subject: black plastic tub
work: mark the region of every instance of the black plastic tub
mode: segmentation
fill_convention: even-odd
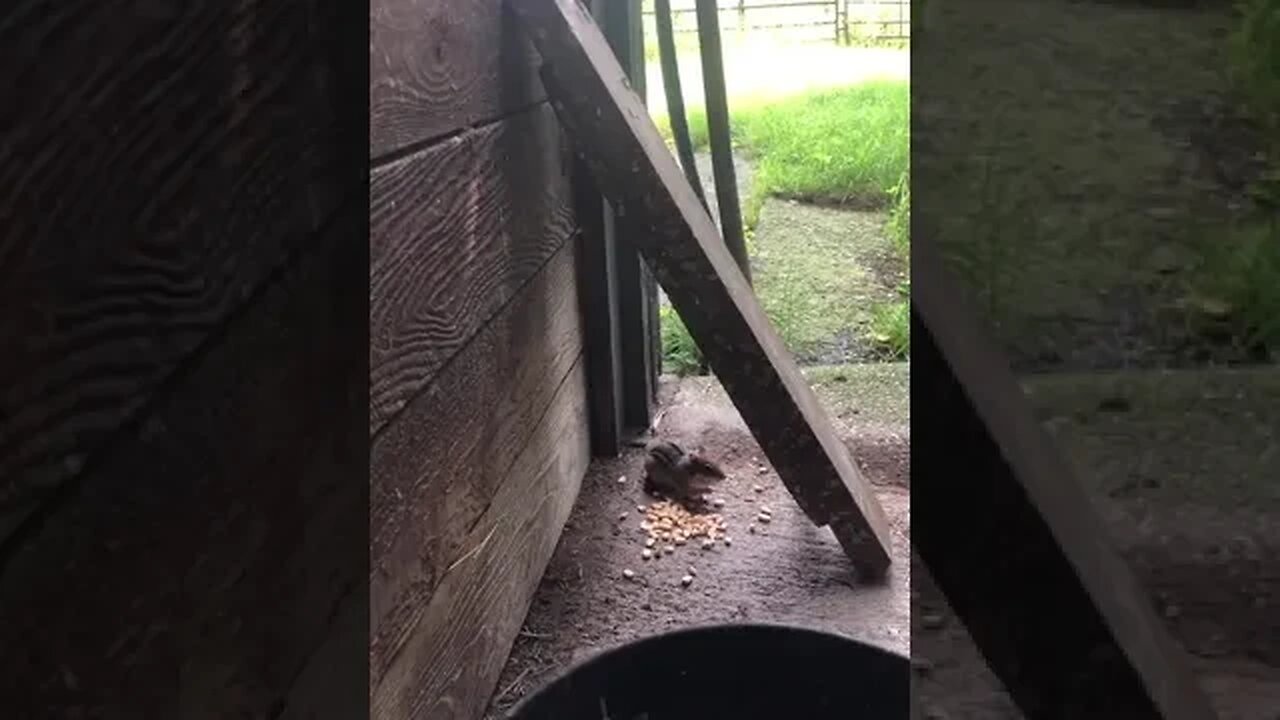
[[[720,625],[681,630],[649,637],[590,658],[526,698],[508,715],[509,720],[735,720],[747,718],[777,718],[781,720],[907,720],[910,701],[910,665],[909,658],[833,634],[773,625]]]

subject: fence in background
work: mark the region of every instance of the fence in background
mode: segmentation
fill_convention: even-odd
[[[910,38],[910,0],[841,0],[843,7],[845,42],[849,43],[855,39],[875,41],[904,41]]]
[[[720,0],[720,24],[723,31],[748,32],[770,31],[798,39],[820,40],[824,39],[844,44],[856,42],[906,40],[910,33],[910,0]],[[677,33],[695,33],[697,29],[694,0],[672,0],[673,29]],[[652,1],[644,2],[645,28],[651,28],[653,21]]]

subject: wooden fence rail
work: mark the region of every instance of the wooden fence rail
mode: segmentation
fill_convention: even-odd
[[[719,4],[723,27],[739,31],[778,30],[830,27],[830,33],[824,35],[838,43],[850,44],[854,36],[870,40],[905,40],[910,34],[910,0],[766,0],[762,2],[749,0],[733,0]],[[695,33],[697,29],[694,19],[695,6],[691,0],[672,3],[674,33]],[[647,23],[653,22],[654,12],[651,2],[645,2],[644,15]]]

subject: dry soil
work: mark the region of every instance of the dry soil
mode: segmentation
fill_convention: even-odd
[[[810,524],[774,473],[720,386],[708,377],[663,381],[656,434],[713,458],[729,475],[713,492],[726,503],[722,509],[732,543],[707,550],[695,541],[649,560],[642,559],[645,537],[638,508],[653,501],[641,489],[643,450],[632,449],[617,460],[595,461],[500,681],[489,717],[498,717],[523,696],[575,662],[597,652],[645,636],[680,627],[711,623],[756,621],[787,624],[832,631],[905,654],[910,651],[909,472],[909,442],[905,413],[905,365],[892,370],[902,377],[893,385],[896,403],[863,402],[871,410],[845,414],[834,404],[857,393],[857,377],[825,381],[845,388],[830,404],[854,455],[873,484],[891,522],[895,571],[883,585],[861,583],[829,530]],[[771,511],[770,523],[755,520],[763,507]],[[883,395],[883,382],[866,393]],[[682,585],[681,578],[695,572],[691,585]],[[882,405],[897,407],[876,413]]]

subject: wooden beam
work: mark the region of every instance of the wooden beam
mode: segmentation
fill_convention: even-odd
[[[916,239],[913,248],[913,396],[923,407],[911,414],[915,446],[962,448],[962,457],[918,455],[913,464],[913,546],[992,667],[1028,718],[1165,718],[1169,720],[1204,720],[1215,717],[1178,649],[1151,608],[1150,600],[1115,552],[1088,499],[1037,420],[1004,358],[984,342],[982,331],[926,242]]]
[[[888,569],[890,539],[886,519],[876,497],[857,470],[796,363],[777,334],[637,96],[629,88],[624,73],[594,22],[576,0],[526,0],[509,5],[527,26],[544,61],[543,79],[563,124],[567,125],[603,191],[613,199],[621,218],[636,231],[633,238],[749,427],[800,507],[818,525],[831,525],[860,572],[875,576]]]

